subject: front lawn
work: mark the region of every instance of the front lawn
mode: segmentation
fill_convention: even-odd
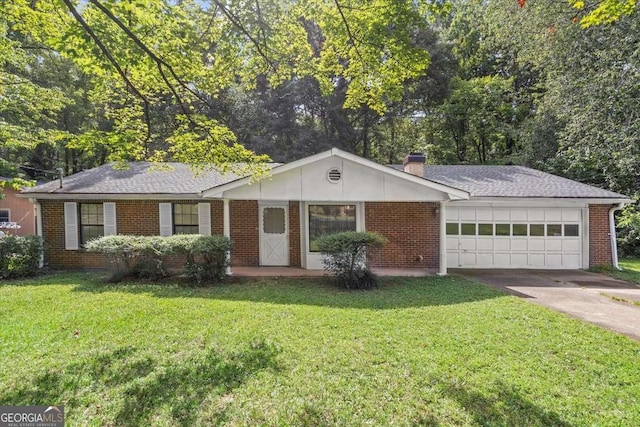
[[[596,272],[606,274],[612,277],[634,283],[640,284],[640,258],[625,258],[619,260],[619,265],[622,269],[621,271],[610,267],[597,267],[592,270]]]
[[[345,292],[312,280],[271,280],[230,284],[202,290],[170,285],[106,285],[90,274],[62,274],[0,285],[0,405],[35,404],[64,404],[69,425],[340,425],[459,425],[526,426],[640,425],[640,343],[460,278],[386,278],[376,291]]]

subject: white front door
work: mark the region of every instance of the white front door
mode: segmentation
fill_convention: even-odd
[[[289,239],[288,222],[288,206],[284,204],[264,204],[260,206],[260,264],[263,266],[289,266],[289,247],[288,243]]]

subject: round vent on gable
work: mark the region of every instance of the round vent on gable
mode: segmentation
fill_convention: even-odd
[[[334,167],[330,169],[327,173],[327,178],[330,182],[334,183],[338,183],[341,179],[342,177],[342,173],[340,169]]]

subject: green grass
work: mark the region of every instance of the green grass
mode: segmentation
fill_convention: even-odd
[[[352,426],[371,425],[605,426],[640,425],[640,343],[460,278],[407,278],[385,279],[378,290],[354,292],[341,291],[316,280],[270,280],[229,284],[212,288],[187,288],[176,285],[109,285],[88,274],[62,274],[0,285],[0,404],[64,404],[69,425],[327,425]]]
[[[619,265],[622,269],[622,271],[614,269],[610,267],[596,267],[592,269],[592,271],[608,275],[614,278],[638,284],[640,284],[640,259],[637,258],[619,259]]]

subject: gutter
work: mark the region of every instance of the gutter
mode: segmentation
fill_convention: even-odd
[[[611,246],[612,264],[614,268],[618,270],[623,270],[619,267],[618,260],[617,245],[616,234],[616,229],[615,222],[614,213],[624,208],[625,204],[626,203],[622,202],[618,204],[613,206],[609,211],[610,237],[611,242]]]

